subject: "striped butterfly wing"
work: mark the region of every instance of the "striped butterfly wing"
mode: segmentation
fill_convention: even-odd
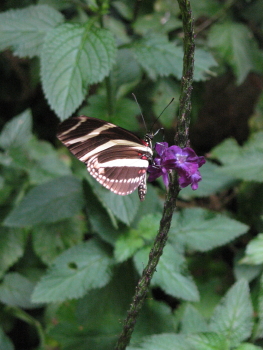
[[[146,193],[146,174],[150,159],[152,158],[152,149],[146,145],[137,136],[130,132],[113,124],[94,118],[83,116],[68,119],[59,125],[57,136],[61,141],[76,157],[87,165],[87,169],[96,180],[105,187],[115,193],[121,195],[126,195],[131,193],[138,187],[140,200],[143,200]]]

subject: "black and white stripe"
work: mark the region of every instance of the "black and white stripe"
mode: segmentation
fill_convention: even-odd
[[[128,195],[138,188],[140,200],[144,200],[146,192],[146,172],[153,154],[151,144],[151,140],[152,136],[147,134],[144,140],[139,139],[135,134],[115,125],[99,119],[83,116],[70,118],[59,125],[57,136],[60,140],[76,157],[87,165],[87,169],[92,176],[102,185],[113,192],[120,195]]]

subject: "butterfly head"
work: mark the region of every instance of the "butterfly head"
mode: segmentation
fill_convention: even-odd
[[[152,133],[146,133],[146,135],[145,135],[143,140],[145,145],[151,148],[152,150],[152,140],[154,136],[154,134]]]

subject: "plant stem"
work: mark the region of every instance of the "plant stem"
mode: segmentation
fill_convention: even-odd
[[[177,0],[182,14],[182,18],[184,35],[184,55],[183,74],[181,82],[181,93],[179,101],[179,111],[177,131],[178,131],[175,137],[175,144],[179,145],[182,148],[186,147],[188,142],[191,106],[191,96],[193,79],[194,67],[194,57],[195,47],[194,38],[195,40],[193,25],[193,21],[191,8],[189,0]]]
[[[138,283],[133,300],[123,325],[123,330],[118,340],[115,350],[124,350],[130,342],[131,336],[135,326],[137,318],[147,294],[151,279],[155,271],[167,240],[174,210],[176,206],[176,199],[179,192],[179,188],[176,175],[172,174],[168,192],[166,198],[159,230],[152,249],[149,256],[149,261],[142,274],[142,276]],[[193,22],[191,9],[189,0],[178,0],[182,15],[184,35],[184,58],[183,73],[181,85],[180,105],[179,109],[178,130],[175,139],[180,147],[185,147],[188,142],[189,127],[190,121],[191,101],[191,97],[194,63],[194,50],[195,48],[194,41]]]

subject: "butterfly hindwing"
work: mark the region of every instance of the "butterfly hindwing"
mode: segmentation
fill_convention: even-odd
[[[68,119],[60,124],[57,137],[63,142],[76,157],[87,165],[87,169],[94,178],[105,187],[115,193],[122,195],[126,195],[132,193],[135,189],[139,187],[139,195],[141,200],[144,199],[146,191],[146,173],[152,154],[152,149],[134,134],[113,124],[94,118],[83,116]]]

